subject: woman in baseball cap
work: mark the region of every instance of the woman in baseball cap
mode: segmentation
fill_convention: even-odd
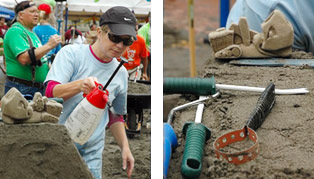
[[[129,35],[135,38],[136,40],[136,19],[133,13],[127,8],[121,6],[117,6],[109,9],[102,15],[99,22],[99,26],[108,25],[112,34],[119,35]]]
[[[96,87],[95,82],[105,85],[119,64],[118,59],[128,46],[132,45],[136,37],[136,18],[128,8],[119,6],[120,7],[113,7],[106,11],[101,17],[99,23],[100,27],[97,28],[97,41],[91,45],[87,44],[78,44],[68,45],[64,47],[59,51],[49,72],[45,81],[46,86],[46,96],[63,98],[66,101],[63,104],[63,112],[59,120],[60,124],[64,124],[70,115],[83,98],[83,93],[88,94]],[[130,149],[125,131],[123,115],[127,113],[126,108],[127,96],[128,74],[125,68],[121,67],[114,77],[107,88],[109,95],[109,100],[108,104],[111,104],[110,109],[106,107],[103,115],[101,116],[99,124],[96,129],[86,143],[82,145],[76,144],[77,149],[96,179],[102,178],[102,154],[104,149],[105,127],[109,128],[121,149],[122,161],[122,167],[130,178],[134,167],[134,159]]]

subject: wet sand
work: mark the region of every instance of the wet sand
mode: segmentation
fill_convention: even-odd
[[[213,143],[216,138],[228,132],[242,128],[253,110],[260,95],[259,93],[221,90],[221,96],[216,99],[207,101],[201,122],[211,130],[211,137],[206,143],[204,148],[203,165],[200,178],[314,178],[314,172],[311,163],[314,158],[313,142],[314,108],[314,85],[313,80],[314,74],[313,70],[306,67],[258,67],[236,66],[230,65],[225,61],[214,60],[209,45],[202,43],[202,38],[219,27],[219,8],[218,1],[199,0],[194,2],[195,8],[196,61],[198,77],[211,77],[213,74],[218,84],[244,85],[249,86],[266,87],[269,82],[273,82],[277,88],[283,89],[288,88],[307,88],[311,93],[304,95],[276,95],[276,103],[273,109],[257,132],[259,138],[260,152],[256,159],[245,164],[237,166],[215,158]],[[164,77],[189,77],[189,64],[188,29],[187,20],[181,22],[182,17],[187,17],[187,4],[176,0],[165,0],[164,5]],[[179,145],[172,155],[168,175],[170,179],[182,178],[180,170],[185,143],[185,138],[182,132],[183,124],[195,121],[196,106],[176,112],[172,125],[177,136]],[[198,96],[164,95],[164,121],[171,108],[198,99]],[[301,54],[292,58],[298,58],[308,54]]]
[[[217,84],[227,84],[260,87],[266,87],[269,82],[273,82],[278,89],[297,88],[307,88],[311,93],[304,95],[276,95],[276,103],[271,112],[257,132],[259,138],[260,150],[258,157],[254,160],[245,164],[236,166],[220,160],[215,157],[213,145],[214,140],[221,135],[234,130],[242,128],[253,110],[260,95],[259,93],[221,90],[221,96],[216,99],[209,100],[204,110],[202,123],[210,129],[212,133],[211,137],[207,142],[204,149],[204,157],[201,178],[209,177],[214,178],[308,178],[314,176],[313,167],[311,163],[314,158],[313,141],[314,137],[311,126],[314,125],[313,93],[314,89],[313,79],[314,75],[313,69],[309,69],[302,67],[258,67],[236,66],[230,65],[224,61],[214,60],[210,54],[208,58],[205,62],[198,76],[201,77],[210,77],[214,75]],[[172,125],[178,137],[179,146],[172,155],[169,169],[168,178],[181,178],[180,168],[185,144],[185,139],[182,133],[182,128],[185,122],[191,121],[195,120],[196,107],[191,107],[176,113],[174,121]],[[189,96],[184,97],[179,95],[176,106],[197,99],[197,96]]]

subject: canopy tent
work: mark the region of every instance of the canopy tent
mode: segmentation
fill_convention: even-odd
[[[96,3],[95,0],[67,0],[68,13],[67,14],[65,18],[70,20],[77,21],[87,19],[93,17],[97,20],[105,11],[114,6],[124,6],[128,8],[134,12],[139,21],[141,21],[145,20],[148,16],[148,15],[151,10],[151,3],[146,0],[113,0],[110,1],[106,0],[100,0]],[[65,16],[65,12],[64,10],[64,14]]]
[[[135,12],[135,14],[146,14],[146,15],[150,12],[151,4],[151,3],[146,0],[116,0],[112,1],[104,0],[100,0],[96,3],[95,0],[67,0],[68,8],[71,13],[71,11],[80,12],[104,12],[111,7],[116,6],[124,6]]]
[[[14,11],[8,9],[4,7],[0,6],[0,17],[3,17],[7,20],[12,20],[13,19],[15,15]]]
[[[137,14],[148,14],[150,11],[151,6],[151,2],[149,2],[146,0],[110,0],[112,1],[104,0],[100,0],[96,2],[94,1],[96,0],[67,0],[69,11],[80,12],[104,12],[108,9],[113,6],[123,6],[127,7],[132,10]],[[0,6],[2,6],[8,8],[13,9],[16,4],[16,2],[14,1],[20,2],[24,0],[0,0]]]
[[[1,6],[12,9],[14,8],[16,4],[15,0],[4,0],[0,0],[0,6]],[[22,0],[16,0],[18,2],[24,1]]]
[[[91,19],[98,21],[99,17],[106,11],[110,8],[114,6],[123,6],[128,8],[135,13],[136,16],[140,23],[146,20],[151,10],[151,3],[146,0],[101,0],[97,1],[93,0],[66,0],[68,1],[62,3],[66,5],[67,9],[64,9],[63,13],[66,27],[64,28],[67,29],[67,20],[71,20],[75,22],[89,21]]]

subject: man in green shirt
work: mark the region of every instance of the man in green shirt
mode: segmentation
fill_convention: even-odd
[[[44,55],[57,46],[61,41],[61,37],[57,35],[51,36],[48,42],[44,45],[42,45],[38,37],[32,30],[38,23],[39,19],[38,9],[33,2],[27,1],[22,1],[15,6],[15,17],[14,21],[16,21],[7,32],[4,39],[4,50],[7,68],[7,78],[5,84],[5,94],[10,88],[15,87],[25,96],[30,96],[31,99],[37,91],[43,93],[43,83],[49,70]]]

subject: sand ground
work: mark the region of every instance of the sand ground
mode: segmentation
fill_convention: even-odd
[[[199,77],[206,77],[215,76],[216,83],[262,87],[266,87],[269,82],[273,82],[278,89],[306,87],[311,93],[304,95],[276,95],[276,104],[263,124],[257,131],[260,147],[260,153],[257,159],[245,164],[237,166],[216,159],[214,154],[213,143],[216,138],[225,133],[234,130],[242,128],[253,110],[260,94],[251,92],[239,92],[235,91],[221,90],[221,96],[214,100],[210,100],[207,104],[204,110],[202,121],[204,125],[211,129],[212,135],[205,145],[204,152],[203,168],[201,178],[209,177],[214,178],[308,178],[314,176],[313,167],[310,162],[314,159],[313,142],[314,136],[312,131],[312,127],[314,123],[313,112],[313,93],[314,87],[312,80],[314,74],[312,69],[305,69],[301,67],[280,67],[276,68],[264,67],[240,67],[208,61]],[[179,146],[173,154],[170,164],[168,178],[181,178],[180,169],[185,142],[185,139],[182,133],[182,128],[185,122],[194,121],[195,117],[196,107],[192,107],[177,113],[172,125],[178,137]],[[197,97],[181,97],[177,105],[186,103]]]
[[[242,128],[253,110],[260,95],[259,93],[221,90],[221,96],[208,102],[204,109],[202,123],[211,130],[211,137],[206,143],[204,150],[203,164],[201,178],[314,178],[314,172],[311,163],[314,158],[313,144],[314,134],[312,128],[314,121],[313,116],[314,112],[313,105],[314,87],[313,80],[314,74],[313,70],[302,67],[251,67],[230,65],[225,61],[213,60],[210,45],[202,43],[202,39],[208,32],[218,28],[217,7],[215,1],[207,2],[201,0],[194,2],[197,10],[195,14],[196,32],[196,54],[198,77],[210,77],[214,75],[216,83],[223,84],[241,85],[261,87],[266,87],[269,82],[273,82],[278,89],[294,88],[306,88],[311,92],[305,95],[276,95],[276,104],[263,124],[257,131],[260,147],[260,153],[256,159],[245,164],[236,166],[217,159],[214,154],[213,142],[218,137],[228,132]],[[189,49],[187,43],[187,22],[177,20],[188,15],[182,9],[186,8],[186,4],[173,0],[165,0],[164,16],[165,22],[164,27],[164,77],[189,77]],[[179,145],[172,155],[168,174],[168,178],[181,178],[180,168],[184,150],[185,140],[182,129],[185,122],[193,122],[195,119],[196,107],[194,106],[176,113],[172,125],[178,138]],[[189,102],[198,98],[198,96],[164,95],[164,121],[171,108]]]
[[[132,178],[146,179],[151,177],[151,131],[149,126],[146,122],[150,120],[150,115],[148,115],[151,111],[146,109],[144,113],[148,114],[144,116],[143,126],[142,126],[140,134],[136,134],[133,139],[129,139],[129,143],[133,156],[135,160],[135,164],[134,169],[132,174]],[[106,141],[105,148],[103,154],[103,179],[109,178],[116,179],[124,178],[128,178],[126,172],[122,170],[122,161],[120,149],[114,139],[109,130],[107,130],[106,135]]]

